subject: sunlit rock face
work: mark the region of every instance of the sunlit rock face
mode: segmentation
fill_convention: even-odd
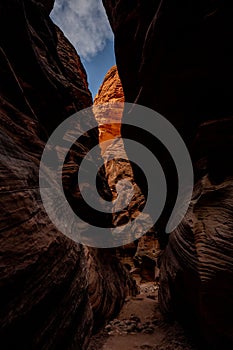
[[[119,77],[118,71],[116,66],[113,66],[107,73],[103,81],[102,85],[101,85],[97,94],[95,97],[94,101],[95,105],[98,105],[109,102],[109,103],[120,102],[124,102],[125,99],[122,85],[121,81]]]
[[[40,196],[38,175],[41,156],[49,134],[64,120],[72,114],[92,104],[92,98],[87,86],[86,74],[78,56],[73,47],[49,18],[52,2],[27,0],[9,1],[2,0],[0,4],[0,62],[0,170],[1,210],[0,227],[1,231],[0,244],[0,341],[2,349],[86,349],[93,327],[96,328],[119,310],[127,292],[131,287],[126,271],[110,251],[89,250],[67,238],[54,227],[43,208]],[[65,164],[64,169],[66,186],[73,172],[72,164]],[[87,147],[98,139],[98,133],[87,136]],[[76,144],[77,153],[82,145]]]
[[[129,204],[120,214],[116,213],[112,216],[114,225],[118,226],[135,218],[140,214],[145,204],[145,198],[140,189],[135,183],[133,171],[124,148],[124,144],[121,137],[121,124],[115,124],[121,122],[123,111],[124,94],[120,78],[116,66],[114,66],[107,73],[94,101],[94,113],[99,125],[99,135],[100,145],[105,163],[105,172],[108,183],[113,195],[113,199],[117,199],[116,184],[122,179],[127,179],[133,184],[134,196],[130,201],[130,194],[124,186],[120,190],[125,193],[125,198]],[[137,236],[139,240],[126,245],[118,249],[118,254],[122,257],[122,261],[126,262],[127,258],[134,258],[136,266],[140,267],[141,276],[144,281],[155,281],[155,270],[157,263],[157,258],[159,251],[159,245],[153,231],[141,238],[141,231],[139,231]],[[114,210],[117,212],[117,205]],[[115,107],[117,103],[123,103],[118,105]],[[110,159],[113,155],[115,159]],[[111,105],[115,106],[111,109]]]
[[[195,186],[192,203],[184,220],[171,235],[161,262],[161,271],[160,306],[165,313],[174,314],[184,320],[185,324],[192,323],[192,329],[199,329],[210,348],[220,348],[229,349],[233,347],[233,323],[231,315],[233,310],[233,275],[232,204],[232,181],[233,171],[230,156],[232,149],[232,139],[233,92],[231,85],[233,74],[233,48],[231,44],[233,33],[232,19],[233,9],[231,1],[204,1],[200,2],[188,1],[123,1],[103,0],[115,36],[116,58],[119,73],[123,86],[126,101],[135,102],[149,107],[159,112],[172,122],[181,134],[190,150],[195,168]],[[123,127],[123,136],[127,135]],[[141,142],[146,143],[142,135]]]
[[[100,143],[106,141],[110,140],[113,138],[120,137],[121,133],[121,121],[123,112],[123,108],[119,105],[119,108],[114,108],[109,115],[108,110],[100,106],[106,103],[119,103],[124,102],[124,94],[121,82],[118,74],[117,67],[113,66],[108,72],[105,77],[103,82],[94,100],[94,105],[98,107],[95,113],[95,117],[99,125],[99,137]],[[100,145],[102,149],[106,149],[106,144],[104,145]]]

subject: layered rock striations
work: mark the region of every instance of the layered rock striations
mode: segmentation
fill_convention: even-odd
[[[211,349],[229,349],[233,347],[232,319],[233,303],[232,298],[233,282],[232,199],[232,191],[233,169],[230,155],[232,148],[232,138],[233,92],[231,85],[233,74],[232,64],[233,50],[231,43],[233,32],[232,20],[233,16],[233,7],[229,1],[204,1],[200,2],[188,1],[153,1],[149,3],[144,1],[121,1],[103,0],[115,36],[116,58],[119,73],[123,86],[126,101],[135,102],[149,107],[159,112],[175,125],[190,149],[195,169],[195,188],[189,210],[179,227],[171,234],[161,262],[160,306],[165,313],[174,314],[192,325],[192,329],[198,329]],[[157,145],[150,139],[150,147],[156,151]],[[142,133],[139,142],[146,143]],[[127,135],[127,130],[122,129],[123,136]]]
[[[134,1],[129,0],[125,1],[103,0],[115,37],[115,47],[117,67],[123,86],[126,101],[140,103],[153,109],[169,119],[178,129],[187,142],[191,142],[197,131],[198,124],[206,120],[219,119],[230,116],[232,111],[232,90],[230,89],[233,73],[231,62],[232,48],[231,44],[232,30],[232,4],[228,1],[204,1],[200,4],[192,1],[181,1],[172,3],[162,0],[153,0],[149,4],[140,0]]]
[[[87,86],[86,75],[80,60],[73,47],[49,18],[49,13],[53,5],[52,1],[10,1],[2,0],[0,6],[0,115],[0,189],[1,193],[0,246],[0,339],[1,349],[86,349],[93,327],[96,328],[119,310],[130,284],[126,271],[115,257],[109,252],[85,248],[67,238],[53,226],[42,205],[39,189],[39,171],[40,159],[48,136],[62,121],[75,112],[92,104],[92,98]],[[67,178],[72,175],[73,168],[66,164],[64,172]],[[87,136],[87,146],[93,143],[91,137]]]
[[[114,66],[110,68],[105,77],[94,100],[95,105],[98,105],[103,104],[109,102],[109,103],[120,102],[124,102],[125,99],[122,85],[118,72],[117,68],[118,67]]]
[[[133,174],[131,166],[124,149],[124,146],[121,137],[121,121],[123,113],[123,109],[124,95],[121,82],[118,74],[117,67],[113,66],[107,73],[94,101],[94,111],[95,117],[98,123],[100,147],[102,151],[102,156],[105,163],[105,167],[106,177],[114,199],[117,199],[116,183],[125,177],[131,181],[133,181]],[[130,216],[130,208],[126,208],[119,214],[113,215],[113,220],[115,226],[128,220]],[[139,205],[144,203],[144,199],[138,188],[135,187],[137,194],[134,198],[134,206]],[[117,208],[115,208],[117,213]]]
[[[95,117],[98,123],[100,147],[104,150],[108,143],[101,146],[101,143],[112,139],[113,138],[120,137],[121,133],[121,121],[123,112],[123,108],[119,105],[119,109],[114,107],[109,116],[108,109],[100,106],[108,103],[113,104],[120,103],[124,103],[124,94],[121,82],[118,74],[117,67],[113,66],[107,73],[101,86],[94,100],[94,106],[98,106],[95,112]],[[109,144],[112,142],[110,140]]]
[[[102,155],[105,161],[105,174],[114,199],[117,199],[116,185],[123,179],[127,179],[133,184],[134,196],[130,200],[130,192],[124,185],[120,187],[120,193],[124,192],[125,195],[119,205],[123,208],[122,201],[126,200],[128,204],[120,214],[116,205],[113,217],[113,224],[117,226],[125,223],[130,220],[137,217],[144,206],[146,201],[145,197],[135,182],[132,166],[128,159],[121,136],[121,123],[123,112],[123,103],[125,99],[123,90],[116,66],[113,66],[107,73],[94,101],[95,118],[97,119],[99,126],[99,134],[100,146],[102,151]],[[135,241],[118,248],[117,252],[119,256],[123,258],[122,261],[126,262],[126,257],[134,259],[136,266],[140,268],[142,280],[147,281],[154,281],[158,255],[160,251],[158,240],[155,236],[153,231],[142,237],[142,227],[137,233]],[[121,232],[124,233],[124,226]],[[115,107],[118,102],[120,104]],[[115,106],[111,109],[111,105]],[[143,219],[141,224],[143,227]],[[126,235],[126,240],[129,238]]]

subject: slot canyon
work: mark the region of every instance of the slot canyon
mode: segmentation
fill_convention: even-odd
[[[87,75],[79,54],[58,26],[53,23],[50,15],[54,5],[54,0],[0,0],[0,196],[1,200],[0,237],[0,349],[5,350],[69,350],[134,350],[231,350],[233,345],[233,167],[230,153],[233,148],[233,5],[230,0],[150,0],[102,0],[114,37],[116,64],[108,71],[94,99],[89,89]],[[136,218],[143,209],[147,200],[147,192],[144,175],[132,161],[125,148],[124,139],[135,137],[139,143],[147,145],[161,159],[168,174],[169,192],[165,208],[156,224],[141,237],[131,243],[111,248],[97,248],[75,242],[58,230],[47,214],[40,195],[39,176],[41,157],[49,137],[58,126],[70,116],[93,105],[93,114],[85,122],[91,125],[97,121],[98,126],[76,140],[59,172],[66,197],[74,211],[79,211],[89,220],[92,214],[83,204],[77,184],[80,163],[91,148],[99,143],[98,156],[105,163],[97,175],[98,190],[102,197],[112,201],[117,198],[117,181],[126,178],[131,182],[134,194],[127,208],[108,217],[107,228],[121,226],[131,218]],[[186,144],[192,160],[194,173],[194,189],[188,211],[177,228],[168,235],[165,230],[177,192],[174,165],[158,144],[145,133],[133,133],[124,122],[124,102],[145,106],[159,113],[174,125]],[[120,103],[110,119],[105,105]],[[60,149],[50,149],[52,157],[59,158]],[[49,169],[42,174],[46,182],[50,175]],[[95,222],[101,226],[103,220],[98,216]],[[121,188],[126,197],[129,193]],[[112,157],[119,153],[119,159]]]

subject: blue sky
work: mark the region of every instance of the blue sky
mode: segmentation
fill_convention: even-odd
[[[88,77],[89,87],[94,98],[107,72],[115,63],[115,59],[113,45],[113,35],[104,9],[102,4],[102,0],[56,0],[55,3],[54,9],[51,15],[53,20],[62,30],[75,47],[82,60],[87,72]]]

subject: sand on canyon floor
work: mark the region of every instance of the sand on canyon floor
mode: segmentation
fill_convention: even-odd
[[[107,324],[105,328],[97,334],[92,337],[88,350],[197,350],[197,348],[181,326],[176,321],[166,321],[159,311],[158,296],[158,286],[154,283],[148,283],[140,284],[140,294],[136,297],[128,297],[118,317]]]

